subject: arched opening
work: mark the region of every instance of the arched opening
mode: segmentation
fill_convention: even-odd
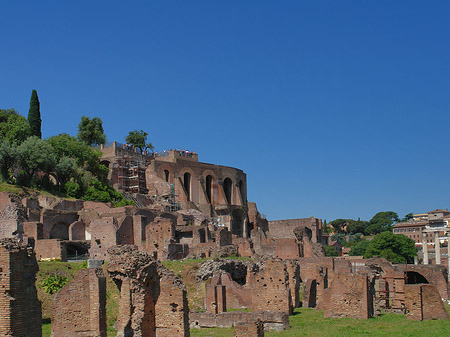
[[[427,279],[421,274],[417,272],[413,271],[408,271],[404,274],[406,274],[406,284],[427,284],[429,283]]]
[[[206,178],[206,192],[208,200],[208,202],[212,204],[212,176],[210,175],[209,174]]]
[[[187,200],[188,201],[192,200],[191,199],[191,192],[190,194],[191,188],[190,190],[191,184],[191,174],[187,172],[184,175],[184,179],[183,184],[186,192]]]
[[[110,162],[108,160],[104,160],[100,162],[100,164],[106,166],[108,169],[110,165]]]
[[[230,178],[226,178],[223,183],[223,187],[226,198],[228,204],[231,204],[232,196],[232,182]]]
[[[169,171],[168,170],[164,170],[165,181],[168,182],[169,182]]]
[[[316,307],[317,289],[317,284],[316,280],[313,280],[310,287],[309,292],[308,304],[308,308],[312,308]]]
[[[242,180],[240,180],[239,183],[239,189],[243,204],[244,202],[245,204],[245,200],[246,198],[245,199],[244,189],[244,185]]]
[[[69,226],[68,224],[62,223],[56,223],[51,230],[50,235],[50,239],[56,239],[69,240],[69,229],[68,231]]]

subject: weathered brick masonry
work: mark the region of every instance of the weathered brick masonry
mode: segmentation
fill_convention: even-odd
[[[138,251],[136,246],[126,245],[113,247],[108,250],[111,260],[107,271],[118,287],[120,292],[118,321],[117,321],[118,337],[128,336],[141,337],[163,337],[167,336],[180,337],[189,337],[189,312],[185,288],[180,279],[146,253]]]
[[[99,267],[98,269],[85,269],[80,271],[71,282],[63,287],[55,296],[53,301],[52,316],[52,336],[57,337],[106,337],[106,279],[102,271]]]
[[[32,247],[22,244],[17,243],[17,240],[11,239],[4,239],[0,241],[0,336],[23,337],[41,337],[41,304],[37,297],[35,284],[38,267]]]

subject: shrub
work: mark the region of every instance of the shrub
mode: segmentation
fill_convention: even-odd
[[[55,275],[51,275],[43,280],[40,285],[48,294],[53,294],[57,292],[65,285],[69,282],[67,278],[63,276]]]

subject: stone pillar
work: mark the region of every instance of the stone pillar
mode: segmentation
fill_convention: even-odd
[[[422,232],[423,240],[422,239],[423,255],[423,264],[427,265],[428,263],[428,258],[427,241],[427,234],[426,232]]]
[[[435,240],[435,261],[436,265],[439,265],[441,262],[440,249],[439,232],[437,231],[434,232]]]

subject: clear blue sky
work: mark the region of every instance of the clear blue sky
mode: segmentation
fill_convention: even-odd
[[[0,108],[14,108],[26,116],[32,89],[37,89],[41,104],[44,138],[64,132],[75,135],[82,115],[101,117],[109,141],[123,141],[129,130],[144,129],[157,150],[179,147],[198,152],[201,161],[242,168],[248,174],[248,200],[257,202],[261,212],[274,219],[316,216],[323,219],[348,218],[370,219],[377,211],[393,210],[401,215],[449,207],[450,174],[450,2],[446,1],[189,1],[56,1],[1,1],[0,6]]]

